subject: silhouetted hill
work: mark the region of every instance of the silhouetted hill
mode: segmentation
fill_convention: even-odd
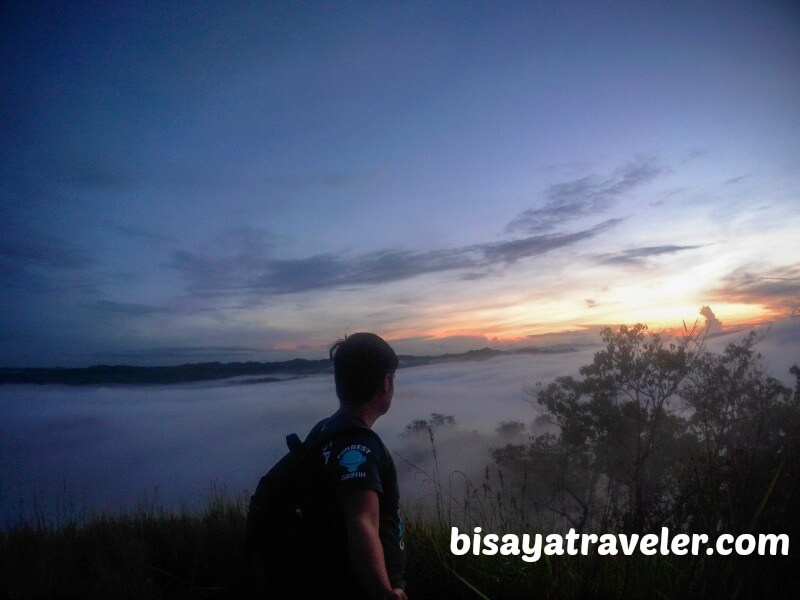
[[[218,380],[246,376],[251,378],[237,383],[265,383],[333,371],[330,359],[310,360],[296,358],[288,361],[266,362],[234,362],[230,363],[210,362],[169,366],[150,367],[119,365],[98,365],[85,368],[0,368],[0,384],[48,384],[85,385],[156,385]],[[519,354],[547,354],[572,352],[576,349],[568,346],[554,346],[541,348],[534,347],[505,351],[486,348],[460,353],[453,353],[431,356],[400,355],[400,369],[438,363],[488,360],[497,356]]]

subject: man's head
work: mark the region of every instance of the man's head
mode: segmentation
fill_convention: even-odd
[[[389,401],[393,390],[393,376],[399,363],[396,353],[383,339],[372,333],[356,333],[335,342],[329,351],[334,365],[334,374],[337,396],[341,402],[358,406],[368,404],[374,397],[389,394]]]

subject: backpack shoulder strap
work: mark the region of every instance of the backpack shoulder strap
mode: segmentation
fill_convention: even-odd
[[[377,441],[382,444],[382,442],[377,434],[370,428],[365,425],[346,425],[341,427],[322,431],[316,439],[309,441],[301,442],[298,436],[294,433],[287,436],[287,445],[291,452],[301,451],[306,452],[312,452],[320,449],[333,439],[343,433],[356,431],[363,432],[372,437]]]
[[[290,452],[294,453],[300,450],[303,444],[295,432],[285,437]]]

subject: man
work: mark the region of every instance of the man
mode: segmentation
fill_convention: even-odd
[[[371,333],[357,333],[336,342],[330,350],[337,394],[340,406],[338,411],[315,426],[307,436],[307,443],[324,436],[330,440],[321,447],[323,465],[322,474],[326,500],[337,507],[331,515],[334,521],[327,534],[329,543],[323,545],[330,549],[328,597],[406,600],[404,573],[404,548],[403,529],[399,514],[399,494],[395,466],[389,451],[371,428],[377,419],[389,410],[394,392],[394,379],[399,360],[392,348],[380,337]]]

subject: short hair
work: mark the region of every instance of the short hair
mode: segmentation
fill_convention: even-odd
[[[330,349],[330,357],[333,362],[336,393],[340,401],[356,404],[365,404],[383,389],[384,378],[388,374],[394,374],[399,364],[399,360],[395,352],[387,342],[375,334],[362,332],[353,334],[335,342]]]

